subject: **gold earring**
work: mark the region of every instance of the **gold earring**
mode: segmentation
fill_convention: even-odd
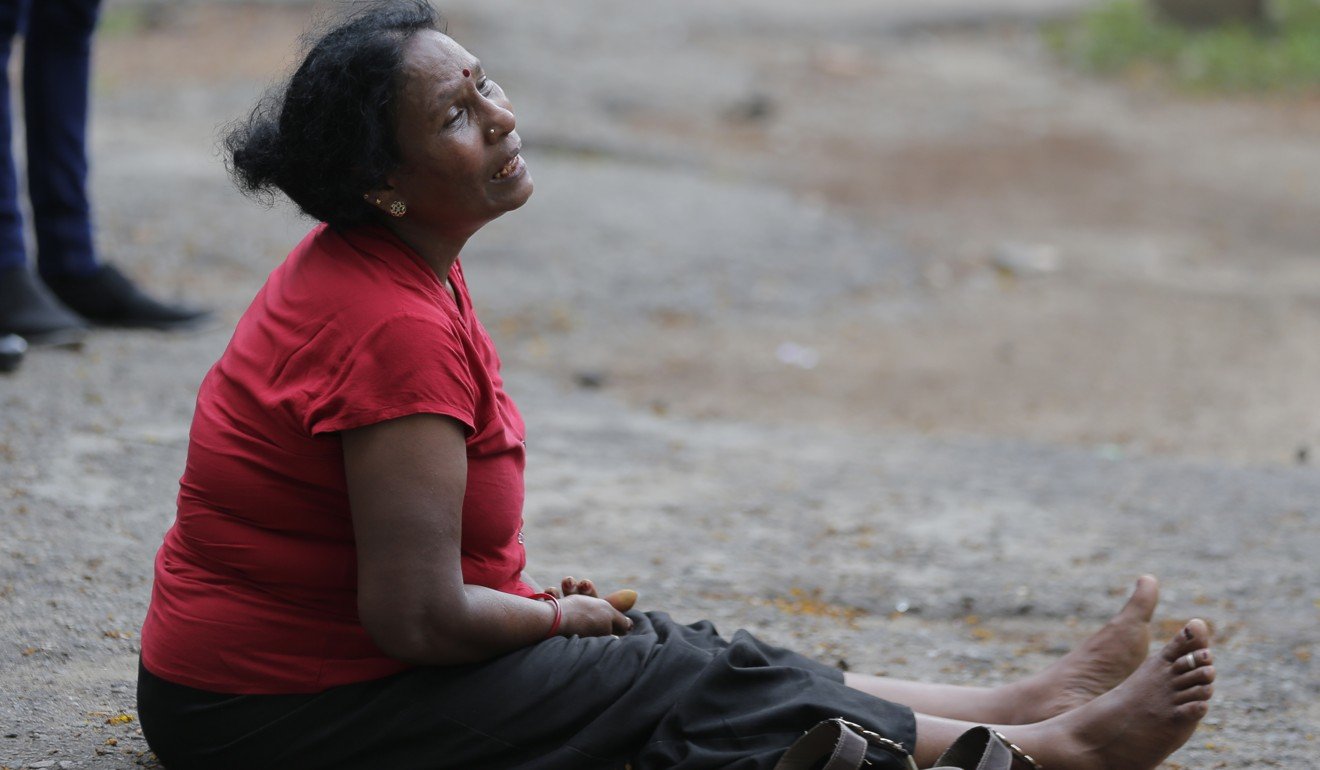
[[[391,215],[397,218],[403,217],[407,211],[407,205],[402,201],[395,201],[390,204],[388,211]]]

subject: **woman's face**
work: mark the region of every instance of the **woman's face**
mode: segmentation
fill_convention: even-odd
[[[470,234],[487,222],[524,204],[533,190],[532,180],[519,153],[521,148],[510,103],[501,88],[487,76],[478,60],[450,38],[433,30],[415,34],[404,49],[403,78],[397,114],[397,139],[402,161],[398,170],[388,178],[390,196],[407,204],[406,224],[442,234]]]

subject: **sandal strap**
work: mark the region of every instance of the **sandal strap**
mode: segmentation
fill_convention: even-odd
[[[1001,733],[993,729],[989,731],[1004,744],[1005,744],[1014,755],[1016,759],[1027,765],[1032,770],[1044,770],[1043,766],[1016,744],[1011,741]]]
[[[1042,766],[999,732],[987,727],[981,726],[970,729],[961,735],[936,761],[934,770],[1043,770]]]
[[[915,761],[901,744],[840,718],[821,721],[809,730],[791,746],[775,766],[774,770],[808,770],[815,767],[824,770],[858,770],[866,761],[866,752],[870,745],[877,746],[893,754],[905,762],[908,770],[919,770]],[[822,758],[826,759],[825,765],[818,764]]]

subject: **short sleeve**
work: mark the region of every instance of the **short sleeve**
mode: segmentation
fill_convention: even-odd
[[[470,436],[475,429],[477,389],[472,371],[472,362],[457,323],[448,317],[401,314],[385,320],[348,345],[316,393],[311,393],[303,426],[311,436],[361,427],[413,414],[438,414],[453,417],[465,425]]]

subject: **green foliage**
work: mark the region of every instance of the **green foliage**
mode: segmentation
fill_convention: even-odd
[[[127,5],[116,5],[102,11],[99,18],[97,31],[99,35],[106,37],[116,37],[129,36],[140,32],[147,26],[146,22],[147,12],[141,6]]]
[[[1271,23],[1263,30],[1238,24],[1203,30],[1188,30],[1158,18],[1142,0],[1108,0],[1075,20],[1054,25],[1044,30],[1048,44],[1064,59],[1087,71],[1118,75],[1154,72],[1192,89],[1216,91],[1265,91],[1269,90],[1320,91],[1320,0],[1276,0],[1271,9]]]

